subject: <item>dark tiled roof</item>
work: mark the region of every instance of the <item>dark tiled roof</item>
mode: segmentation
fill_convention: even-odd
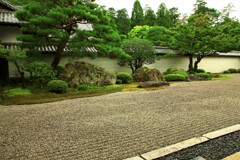
[[[15,11],[20,8],[18,7],[13,5],[9,2],[6,0],[0,0],[0,4],[4,5],[5,6],[10,9],[10,10]]]
[[[56,52],[57,48],[56,46],[52,45],[48,45],[44,46],[36,47],[33,49],[39,52],[49,53],[53,53]],[[21,48],[19,46],[20,43],[2,43],[6,49],[17,49]],[[80,51],[95,52],[97,52],[96,48],[94,47],[84,47],[80,49]],[[66,47],[64,50],[64,52],[70,52],[70,50]]]

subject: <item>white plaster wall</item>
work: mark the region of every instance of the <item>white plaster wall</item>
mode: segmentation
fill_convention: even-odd
[[[199,65],[199,68],[201,68],[209,72],[215,73],[219,73],[230,68],[240,68],[240,57],[205,57]],[[74,62],[72,61],[78,60],[85,61],[104,68],[108,71],[112,73],[122,72],[123,71],[132,73],[130,72],[132,71],[128,68],[119,66],[116,59],[105,58],[101,57],[95,59],[87,58],[73,58],[63,57],[60,64],[64,65],[69,62]],[[187,70],[188,66],[188,58],[186,57],[170,57],[172,58],[161,59],[156,61],[156,63],[150,65],[146,65],[147,67],[152,68],[156,68],[163,72],[169,68],[182,68],[186,70]],[[9,66],[9,71],[10,77],[14,77],[18,76],[17,70],[16,69],[14,65],[10,63]],[[52,60],[52,56],[48,55],[44,55],[46,56],[39,58],[39,60],[43,60],[49,63],[50,64]]]
[[[20,28],[13,26],[0,26],[0,42],[17,42],[16,36],[17,37],[20,33]]]

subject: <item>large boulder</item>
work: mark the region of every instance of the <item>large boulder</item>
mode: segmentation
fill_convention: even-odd
[[[154,81],[163,81],[163,78],[159,70],[155,69],[150,69],[146,67],[142,67],[140,68],[135,72],[133,76],[135,81],[139,82]]]
[[[171,85],[167,82],[163,81],[148,81],[143,83],[139,85],[138,84],[138,88],[146,88],[157,87],[167,86]]]
[[[90,85],[108,85],[115,84],[116,80],[116,75],[111,73],[107,72],[104,68],[96,66],[86,62],[77,61],[75,62],[66,64],[64,69],[59,78],[64,80],[68,83],[70,87],[77,87],[77,86],[85,84]]]

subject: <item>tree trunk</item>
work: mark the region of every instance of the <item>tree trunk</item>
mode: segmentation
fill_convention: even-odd
[[[192,54],[188,54],[189,61],[188,70],[189,73],[193,73],[194,72],[193,65],[193,58]]]
[[[68,37],[62,40],[57,47],[57,50],[55,54],[54,53],[54,58],[51,64],[52,68],[55,70],[59,64],[63,53],[66,46],[69,40],[69,35]]]
[[[25,79],[24,72],[20,72],[21,80],[22,89],[25,89],[26,87],[25,83]]]
[[[194,63],[194,72],[196,72],[198,68],[198,65],[201,61],[204,56],[198,56],[196,61]]]

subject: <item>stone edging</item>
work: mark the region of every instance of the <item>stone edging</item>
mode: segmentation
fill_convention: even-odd
[[[152,151],[142,154],[139,156],[134,157],[126,159],[124,160],[150,160],[162,157],[189,147],[205,142],[218,137],[234,132],[240,130],[240,124],[238,124],[225,128],[215,131],[204,134],[200,137],[197,137],[187,140],[181,142],[168,146]]]

